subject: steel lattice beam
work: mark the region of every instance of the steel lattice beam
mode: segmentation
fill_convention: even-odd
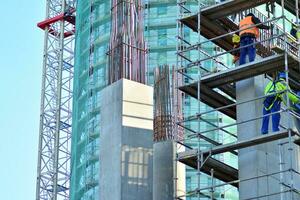
[[[73,72],[74,56],[74,42],[75,0],[47,0],[46,11],[46,19],[43,24],[43,29],[45,30],[43,68],[40,116],[39,143],[36,194],[36,200],[48,200],[69,199],[70,177],[70,159],[71,139],[72,99]],[[57,16],[65,15],[64,17],[57,20]],[[74,20],[70,20],[70,16],[74,18]]]

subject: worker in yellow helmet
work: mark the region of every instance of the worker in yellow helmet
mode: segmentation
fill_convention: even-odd
[[[296,40],[300,39],[300,31],[298,29],[297,25],[293,23],[292,26],[291,31],[290,29],[290,33]]]
[[[273,132],[279,131],[280,115],[281,102],[282,102],[286,105],[285,95],[287,94],[289,99],[293,105],[300,103],[300,101],[298,97],[292,93],[290,91],[289,93],[290,89],[286,81],[286,76],[285,72],[280,72],[275,80],[269,82],[265,88],[264,95],[268,95],[265,99],[263,103],[263,117],[261,131],[262,134],[267,134],[268,130],[270,114],[275,113],[271,115],[272,117],[272,128]]]
[[[240,30],[239,35],[241,39],[240,44],[241,48],[240,53],[240,62],[239,64],[241,65],[246,63],[246,56],[248,55],[249,59],[249,63],[255,60],[256,53],[256,49],[254,44],[257,38],[258,39],[260,34],[258,29],[268,29],[271,27],[261,24],[260,25],[261,21],[251,13],[249,13],[245,18],[241,20],[239,24],[239,28]],[[257,24],[260,24],[256,26],[253,26]]]
[[[298,29],[297,25],[293,23],[292,22],[292,27],[290,31],[290,34],[294,37],[290,37],[289,40],[290,44],[291,42],[291,51],[295,52],[296,54],[298,50],[298,47],[297,42],[300,38],[300,31]]]
[[[233,47],[233,49],[238,49],[240,46],[240,37],[236,34],[235,33],[232,37]],[[238,50],[234,50],[232,53],[234,57],[233,59],[233,63],[235,63],[239,60],[240,56],[240,51]]]

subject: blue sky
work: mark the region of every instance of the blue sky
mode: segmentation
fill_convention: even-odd
[[[43,40],[43,32],[36,27],[37,22],[44,19],[45,15],[45,0],[8,0],[1,2],[0,11],[0,88],[1,95],[0,102],[0,175],[1,179],[0,184],[0,199],[7,200],[31,200],[35,198],[36,171],[38,138],[39,114],[42,60]]]

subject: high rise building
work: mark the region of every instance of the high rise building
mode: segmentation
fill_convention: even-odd
[[[98,183],[99,175],[99,150],[100,120],[100,114],[101,90],[108,85],[108,58],[107,54],[110,39],[111,17],[110,13],[111,7],[111,0],[77,0],[76,34],[75,66],[74,83],[73,110],[72,160],[71,199],[76,200],[98,199],[99,195],[99,187]],[[145,12],[145,38],[149,51],[146,77],[148,84],[153,85],[153,69],[159,65],[167,64],[172,65],[176,65],[176,58],[177,30],[176,26],[177,14],[177,0],[144,0]],[[188,115],[197,112],[197,102],[187,97],[184,102],[185,106],[184,112]],[[187,176],[186,180],[187,187],[190,190],[196,187],[195,172],[194,170],[187,168]],[[222,122],[222,117],[216,114],[212,114],[206,118],[215,124]],[[212,44],[207,44],[204,48],[211,54],[216,50]],[[189,30],[185,30],[190,40],[195,39],[196,35]],[[215,67],[215,63],[207,62],[205,67],[210,68]],[[205,185],[209,181],[209,177],[200,181]],[[189,141],[188,145],[197,145],[197,142]],[[190,76],[196,76],[197,72],[190,71]],[[189,6],[194,7],[199,4],[195,2]],[[201,109],[210,109],[206,106],[202,106]],[[216,140],[221,140],[224,138],[213,138]],[[187,126],[197,126],[192,123]],[[221,191],[219,197],[222,198]]]

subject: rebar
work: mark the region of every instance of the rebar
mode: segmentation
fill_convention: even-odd
[[[178,117],[177,121],[182,119],[181,95],[176,95],[175,90],[176,90],[175,85],[175,81],[177,81],[175,78],[176,73],[175,72],[175,68],[173,65],[171,68],[167,65],[163,65],[165,66],[160,66],[155,69],[154,74],[154,80],[155,78],[154,85],[154,141],[156,142],[161,141],[181,139],[183,138],[183,128],[177,125],[175,117]]]
[[[112,0],[112,8],[111,10],[112,24],[109,48],[108,54],[109,56],[109,75],[108,80],[110,84],[120,79],[124,78],[138,82],[142,83],[146,83],[146,49],[146,45],[144,40],[144,36],[143,9],[141,0]]]

